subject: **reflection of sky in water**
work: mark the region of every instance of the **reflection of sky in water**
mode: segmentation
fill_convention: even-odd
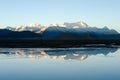
[[[119,65],[120,59],[120,49],[116,48],[76,48],[58,49],[48,49],[35,48],[37,49],[31,48],[16,48],[18,49],[12,48],[1,48],[0,51],[0,80],[43,80],[120,80],[120,68],[119,70],[120,64]]]

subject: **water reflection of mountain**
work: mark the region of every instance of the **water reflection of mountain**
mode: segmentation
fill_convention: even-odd
[[[80,61],[86,59],[88,56],[93,55],[101,54],[106,55],[110,53],[115,53],[113,52],[117,51],[117,48],[67,48],[57,49],[59,48],[55,49],[57,48],[52,49],[46,48],[48,49],[44,48],[43,49],[39,48],[4,48],[2,49],[1,47],[0,51],[0,55],[2,54],[12,57],[10,56],[20,57],[31,58],[35,58],[46,57],[54,59],[61,59],[70,60],[68,59],[76,60]]]

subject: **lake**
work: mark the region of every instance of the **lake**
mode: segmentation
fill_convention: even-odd
[[[116,48],[96,47],[87,48],[82,47],[84,48],[0,48],[0,80],[120,80],[120,48],[114,47]]]

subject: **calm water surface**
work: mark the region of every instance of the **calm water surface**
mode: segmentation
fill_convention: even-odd
[[[120,80],[120,48],[61,48],[63,49],[59,48],[0,48],[0,80]]]

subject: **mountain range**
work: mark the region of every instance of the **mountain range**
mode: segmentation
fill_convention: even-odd
[[[77,22],[72,23],[56,24],[52,24],[44,26],[43,26],[39,24],[31,24],[27,26],[20,26],[12,27],[8,26],[4,29],[0,29],[0,38],[34,38],[49,39],[87,39],[102,38],[120,38],[119,32],[115,31],[117,30],[111,29],[110,29],[107,27],[106,26],[102,28],[95,27],[91,27],[87,24],[85,22],[79,21]]]
[[[0,47],[34,47],[86,47],[93,46],[95,47],[100,46],[104,47],[109,45],[120,45],[120,33],[113,29],[111,29],[106,26],[102,28],[94,27],[92,27],[85,23],[85,22],[80,21],[78,22],[71,23],[57,24],[52,24],[43,26],[39,24],[33,24],[26,26],[17,26],[13,27],[7,26],[6,28],[2,29],[0,29]]]

